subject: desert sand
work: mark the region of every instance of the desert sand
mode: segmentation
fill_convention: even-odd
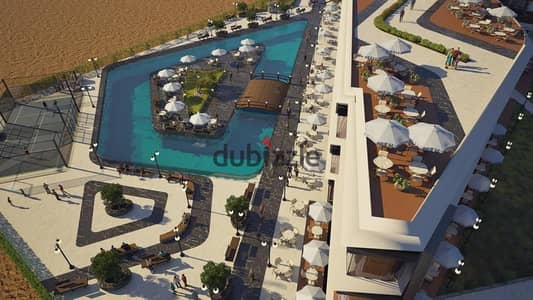
[[[28,281],[25,279],[9,256],[5,253],[3,249],[0,249],[0,299],[39,299],[38,295],[31,287]]]
[[[75,0],[0,0],[2,10],[0,44],[0,78],[6,79],[10,85],[27,83],[57,72],[69,69],[76,65],[86,62],[89,57],[98,57],[108,55],[162,35],[197,23],[208,18],[234,9],[232,3],[236,0],[159,0],[155,1],[135,0],[95,0],[91,1]]]

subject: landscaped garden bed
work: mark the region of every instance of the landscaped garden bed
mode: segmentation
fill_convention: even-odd
[[[213,95],[217,84],[222,78],[224,74],[224,70],[221,68],[207,69],[209,70],[189,68],[185,73],[185,77],[183,90],[184,94],[184,103],[186,104],[189,114],[201,111],[204,106]]]

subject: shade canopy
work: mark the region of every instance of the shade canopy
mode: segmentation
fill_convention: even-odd
[[[418,147],[423,150],[442,153],[443,152],[451,150],[456,145],[455,138],[454,134],[439,125],[420,122],[414,125],[413,125],[408,128],[409,132],[409,136],[413,143]]]
[[[475,210],[465,205],[460,204],[457,208],[454,213],[453,217],[453,221],[458,224],[464,227],[471,227],[475,225],[478,221],[479,217]]]
[[[392,53],[399,54],[409,52],[411,51],[411,45],[401,39],[395,38],[382,43],[380,45],[384,48]]]
[[[330,203],[326,202],[315,202],[309,206],[309,210],[308,215],[316,221],[321,222],[331,222],[332,207]]]
[[[460,263],[464,258],[458,248],[451,244],[446,241],[441,241],[438,247],[434,256],[434,260],[438,263],[443,267],[448,269],[458,267]]]
[[[296,300],[322,300],[326,299],[326,296],[322,288],[315,286],[307,285],[300,290],[296,292]]]
[[[470,179],[468,183],[468,187],[477,191],[481,192],[485,192],[489,191],[490,187],[490,179],[482,175],[478,174],[473,174]]]
[[[206,124],[209,122],[211,118],[209,114],[204,113],[200,113],[198,112],[190,117],[189,122],[193,125],[197,126],[201,126]]]
[[[332,88],[328,85],[321,83],[319,84],[317,84],[314,89],[316,91],[314,92],[325,94],[330,93],[332,90]]]
[[[390,147],[397,147],[410,141],[409,136],[409,130],[405,127],[395,120],[391,120],[380,118],[379,118],[369,121],[365,125],[365,135],[372,141],[376,144],[385,146]]]
[[[328,244],[324,241],[312,240],[303,246],[303,254],[302,256],[310,265],[315,266],[323,267],[328,264],[329,254],[329,248]]]
[[[303,165],[304,169],[310,172],[322,172],[325,168],[325,161],[319,158],[315,158],[308,157],[304,158]]]
[[[488,13],[493,16],[500,18],[511,17],[515,17],[516,15],[516,13],[512,10],[506,6],[500,6],[502,7],[495,8],[491,8],[487,9]]]
[[[247,38],[242,40],[241,41],[241,45],[247,46],[251,46],[256,44],[255,40]]]
[[[157,73],[158,77],[163,78],[168,78],[173,76],[177,74],[176,73],[175,70],[171,69],[164,69],[162,70],[161,70]]]
[[[384,48],[375,43],[365,46],[361,46],[358,51],[358,55],[369,58],[380,59],[386,58],[390,56],[390,52]]]
[[[169,82],[164,85],[162,89],[163,89],[164,92],[172,93],[180,91],[182,89],[182,85],[180,83],[176,82]]]
[[[218,57],[223,56],[227,54],[227,50],[220,48],[216,48],[218,49],[214,49],[211,53],[212,56],[216,56]]]
[[[316,77],[317,79],[322,80],[326,80],[332,78],[333,76],[330,71],[325,70],[323,71],[321,71],[317,72]]]
[[[502,163],[504,159],[504,155],[499,151],[493,148],[487,147],[483,152],[481,156],[481,159],[489,163],[494,164],[498,164]]]
[[[404,90],[404,82],[394,76],[388,75],[375,75],[368,78],[367,86],[371,89],[378,93],[389,94],[393,94]]]
[[[246,53],[254,52],[255,50],[255,48],[249,45],[244,45],[238,48],[239,52]]]
[[[180,58],[180,60],[181,63],[191,63],[195,61],[196,61],[196,57],[192,55],[186,55]]]
[[[507,133],[507,129],[502,125],[501,124],[497,124],[494,128],[492,134],[496,136],[503,136]]]
[[[306,119],[307,122],[312,125],[324,125],[326,122],[326,118],[321,115],[317,113],[316,113],[309,115]]]
[[[185,108],[185,104],[183,102],[174,100],[171,100],[166,104],[164,108],[167,112],[172,113],[176,113],[181,111]]]

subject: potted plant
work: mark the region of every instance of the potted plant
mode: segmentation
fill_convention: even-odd
[[[416,73],[413,69],[410,69],[408,72],[408,82],[411,84],[417,84],[420,80],[421,79],[420,75]]]
[[[361,72],[361,76],[365,82],[367,82],[369,77],[370,77],[371,74],[370,71],[366,70],[364,70]]]
[[[104,203],[105,209],[108,214],[112,216],[119,216],[125,214],[132,209],[133,205],[132,201],[124,198],[123,195],[123,190],[121,184],[107,184],[100,190],[102,199]]]
[[[203,266],[203,271],[200,275],[201,280],[202,284],[202,289],[207,290],[212,299],[221,299],[224,292],[229,284],[229,279],[231,275],[231,269],[223,263],[217,263],[210,261]]]
[[[110,291],[118,289],[127,285],[131,278],[131,271],[127,268],[123,268],[120,264],[119,254],[115,251],[104,251],[93,257],[90,268],[91,273],[95,276],[98,281],[99,286],[106,291]]]
[[[290,5],[285,3],[281,3],[279,6],[279,11],[281,12],[280,19],[283,20],[288,20],[289,18],[289,14],[287,13],[289,10],[291,6]]]
[[[259,23],[255,22],[257,16],[257,12],[255,8],[250,8],[246,13],[246,17],[249,22],[248,24],[248,28],[257,28]]]
[[[402,177],[399,173],[395,173],[392,180],[394,184],[394,187],[398,190],[403,191],[409,187],[410,185],[409,181],[406,178]]]
[[[248,214],[249,208],[249,203],[243,195],[238,197],[231,195],[226,201],[225,208],[227,213],[230,217],[232,225],[236,228],[240,227],[244,224]]]

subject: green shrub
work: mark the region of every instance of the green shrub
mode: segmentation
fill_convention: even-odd
[[[248,7],[247,3],[243,2],[239,2],[237,5],[237,9],[239,12],[243,12],[247,10],[248,8]]]
[[[200,275],[201,280],[202,284],[208,288],[210,293],[213,289],[217,288],[220,292],[225,288],[228,280],[231,275],[231,269],[223,263],[219,263],[217,264],[212,261],[208,261],[203,267],[203,271]]]
[[[118,253],[114,251],[106,251],[100,253],[93,258],[90,270],[95,276],[99,281],[104,282],[102,281],[117,283],[121,281],[124,275],[124,274],[120,265],[120,259]]]
[[[213,19],[212,26],[213,26],[217,29],[221,29],[225,27],[225,23],[224,20],[220,19],[215,19],[214,21]]]
[[[256,20],[257,12],[255,8],[253,8],[251,9],[246,12],[246,17],[248,21],[252,21]]]
[[[105,206],[110,207],[119,205],[124,201],[123,194],[122,186],[119,184],[106,184],[101,190],[101,196]]]

